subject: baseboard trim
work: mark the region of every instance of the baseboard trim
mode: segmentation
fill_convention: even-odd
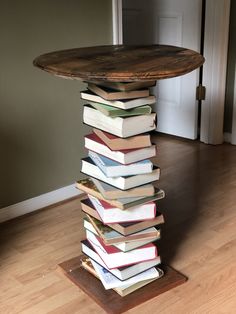
[[[16,204],[5,207],[0,209],[0,223],[35,211],[46,207],[51,205],[65,200],[74,197],[81,195],[83,192],[75,188],[75,183],[71,185],[67,186],[39,196],[20,202]]]
[[[232,133],[226,132],[224,132],[224,142],[228,143],[232,143]]]

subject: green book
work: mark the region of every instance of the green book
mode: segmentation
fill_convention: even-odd
[[[107,105],[93,102],[92,102],[89,104],[96,109],[101,112],[105,115],[111,117],[126,117],[140,115],[150,114],[152,111],[152,110],[151,106],[147,105],[142,106],[127,110],[121,109]]]
[[[150,227],[132,234],[124,236],[107,225],[103,224],[102,222],[87,214],[87,217],[84,218],[84,228],[92,232],[100,237],[106,245],[118,245],[119,247],[122,242],[122,248],[127,248],[127,249],[141,246],[137,242],[144,242],[144,241],[148,243],[153,242],[160,239],[160,230],[154,227]],[[128,245],[123,244],[129,242],[133,242]],[[135,244],[136,241],[136,245]]]

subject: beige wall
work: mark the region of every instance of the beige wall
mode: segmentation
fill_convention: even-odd
[[[51,51],[75,47],[108,44],[112,42],[112,12],[110,0],[39,0],[0,0],[0,142],[1,146],[0,163],[0,208],[22,201],[73,183],[80,175],[80,158],[86,154],[83,148],[83,136],[88,130],[82,123],[82,107],[78,92],[84,87],[83,83],[57,78],[32,66],[32,60],[40,54]]]
[[[224,131],[227,132],[232,132],[232,120],[233,108],[234,86],[235,74],[236,52],[236,2],[231,0],[230,26],[229,41],[228,60],[227,73],[226,94],[225,108],[224,125]]]

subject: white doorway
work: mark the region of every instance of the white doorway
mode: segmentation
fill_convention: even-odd
[[[185,47],[200,52],[201,38],[201,24],[202,0],[151,0],[147,1],[127,0],[123,0],[123,44],[164,44]],[[175,135],[191,139],[197,139],[198,104],[196,97],[196,88],[199,83],[199,69],[186,75],[180,77],[158,81],[156,87],[152,90],[157,98],[155,109],[157,113],[158,121],[157,131],[168,134]]]
[[[201,33],[202,2],[206,8],[206,22],[204,46],[204,54],[206,61],[203,72],[203,84],[207,87],[206,98],[202,105],[200,131],[200,140],[206,143],[218,144],[223,142],[223,117],[225,82],[225,78],[227,57],[228,31],[230,0],[153,0],[146,1],[138,0],[113,0],[113,33],[117,35],[114,43],[135,44],[148,44],[155,43],[176,45],[200,51]],[[155,89],[158,100],[156,110],[158,114],[158,130],[162,132],[192,139],[197,139],[198,115],[198,104],[196,100],[196,88],[199,83],[199,71],[195,71],[182,77],[161,81]]]

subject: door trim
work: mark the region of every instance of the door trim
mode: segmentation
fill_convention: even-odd
[[[114,45],[119,44],[123,44],[123,34],[122,15],[122,0],[112,0],[112,16],[113,34],[113,43]]]
[[[203,85],[207,86],[206,100],[202,102],[200,136],[201,141],[208,144],[221,144],[223,141],[223,129],[224,111],[225,99],[226,77],[227,61],[228,41],[230,10],[230,0],[206,0],[204,51],[204,55],[206,61],[203,67]],[[112,0],[113,24],[113,44],[123,44],[122,28],[122,0]]]
[[[202,103],[201,117],[200,138],[201,141],[208,144],[219,144],[223,143],[223,132],[224,110],[225,100],[226,78],[228,47],[229,22],[230,16],[230,0],[206,0],[205,32],[204,49],[204,56],[206,60],[203,69],[203,85],[206,86],[206,99]]]
[[[232,125],[232,129],[231,144],[236,145],[236,66],[235,68],[234,85],[234,93],[233,106],[233,110]]]

